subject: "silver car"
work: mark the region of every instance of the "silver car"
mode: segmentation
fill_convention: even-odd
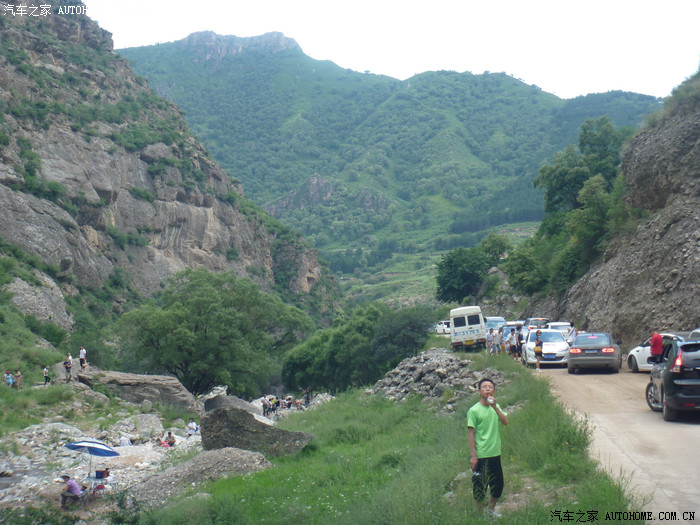
[[[619,372],[622,360],[621,352],[618,344],[614,342],[610,333],[591,332],[579,334],[574,340],[569,351],[567,367],[569,373],[572,374],[581,369],[608,369],[615,373]]]

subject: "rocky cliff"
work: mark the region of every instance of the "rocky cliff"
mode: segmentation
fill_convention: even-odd
[[[82,14],[58,14],[62,3],[53,6],[46,16],[1,16],[0,20],[0,238],[58,269],[61,280],[91,287],[101,287],[117,269],[125,269],[137,289],[147,295],[156,290],[163,279],[187,267],[204,267],[214,271],[231,269],[268,287],[274,283],[300,297],[317,287],[322,273],[314,251],[246,199],[240,184],[213,162],[198,141],[191,135],[177,107],[154,94],[112,50],[111,35]],[[0,2],[3,12],[10,8],[6,2]]]
[[[700,72],[678,88],[666,102],[664,111],[632,140],[622,157],[622,172],[629,188],[627,203],[630,207],[642,210],[645,215],[631,235],[617,238],[609,246],[602,261],[594,267],[558,301],[551,299],[538,309],[562,319],[572,319],[589,329],[608,330],[628,344],[636,344],[647,335],[650,328],[659,330],[688,331],[700,325],[700,153]]]

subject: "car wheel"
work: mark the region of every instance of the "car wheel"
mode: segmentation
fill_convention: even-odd
[[[671,408],[667,405],[665,397],[665,393],[662,394],[663,413],[663,417],[665,421],[675,421],[678,415],[676,410]]]
[[[661,402],[657,400],[656,389],[655,385],[651,382],[649,382],[646,388],[645,394],[647,403],[650,409],[655,412],[659,412],[662,411],[663,406]]]
[[[617,374],[615,373],[619,373],[620,369],[620,367],[619,366],[615,366],[612,370],[612,373]]]
[[[575,373],[575,369],[572,367],[567,366],[567,370],[569,374],[573,374]]]
[[[637,362],[634,356],[630,356],[627,362],[628,368],[629,368],[631,372],[635,373],[639,372],[639,370]]]

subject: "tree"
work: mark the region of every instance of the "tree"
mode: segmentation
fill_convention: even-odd
[[[567,227],[580,250],[584,263],[589,263],[603,251],[607,238],[607,218],[611,203],[610,195],[606,191],[606,182],[603,176],[599,174],[586,182],[578,197],[583,207],[572,211],[567,221]]]
[[[491,232],[483,239],[481,241],[478,245],[488,258],[488,262],[490,266],[496,266],[504,254],[512,249],[512,246],[509,240],[504,236]]]
[[[312,322],[302,311],[284,304],[278,297],[264,293],[250,280],[237,278],[233,272],[213,274],[205,270],[185,270],[170,278],[163,294],[149,304],[124,315],[120,323],[126,340],[137,356],[144,359],[151,370],[172,373],[192,393],[200,395],[216,385],[226,385],[239,394],[257,394],[268,377],[279,370],[275,358],[294,345],[312,329]]]
[[[552,164],[546,165],[541,168],[538,175],[533,182],[534,187],[545,189],[545,212],[567,211],[578,207],[577,195],[584,183],[591,175],[582,155],[578,153],[573,145],[568,145],[563,152],[559,152],[554,155]]]
[[[465,298],[476,293],[489,268],[489,259],[481,248],[458,248],[447,253],[438,264],[436,299],[447,302],[453,301],[460,302]]]

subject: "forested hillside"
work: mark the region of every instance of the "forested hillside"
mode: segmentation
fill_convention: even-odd
[[[476,75],[442,71],[421,74],[405,81],[345,70],[332,63],[309,59],[294,41],[276,33],[247,39],[200,32],[178,42],[119,50],[156,91],[176,102],[185,112],[189,124],[220,163],[233,176],[241,180],[248,196],[311,240],[337,269],[348,269],[347,247],[364,247],[364,258],[380,249],[378,241],[393,243],[394,251],[422,251],[474,244],[488,227],[542,218],[542,194],[531,186],[539,168],[556,151],[576,141],[581,122],[607,114],[616,126],[635,126],[660,106],[656,98],[630,93],[614,92],[563,100],[502,73]]]

